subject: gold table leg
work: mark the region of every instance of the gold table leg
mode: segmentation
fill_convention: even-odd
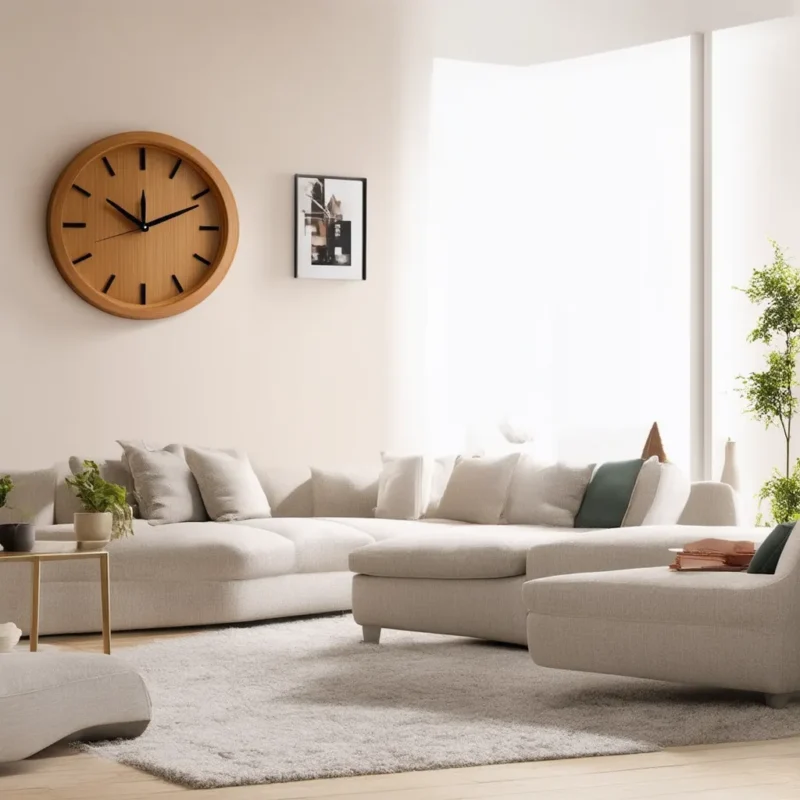
[[[35,558],[32,562],[32,606],[30,630],[30,652],[36,652],[38,648],[39,622],[40,592],[40,561]]]
[[[103,644],[105,654],[111,654],[110,604],[109,558],[108,553],[103,552],[100,558],[101,596],[102,606],[102,622]]]

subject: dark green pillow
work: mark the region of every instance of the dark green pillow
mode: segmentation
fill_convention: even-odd
[[[796,520],[788,523],[778,524],[758,548],[746,572],[756,574],[774,574],[786,543],[796,524]]]
[[[597,468],[587,489],[574,523],[575,528],[616,528],[620,527],[627,511],[638,476],[644,462],[641,458],[627,461],[603,463]]]

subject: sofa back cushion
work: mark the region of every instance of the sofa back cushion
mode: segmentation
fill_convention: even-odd
[[[313,500],[310,468],[306,466],[302,467],[270,467],[254,462],[252,466],[267,497],[272,511],[272,517],[308,518],[314,516]]]
[[[508,524],[521,524],[563,527],[572,527],[594,470],[594,464],[576,466],[560,463],[545,465],[531,455],[522,455],[514,472],[504,515]]]
[[[54,468],[34,471],[26,471],[0,470],[0,476],[9,475],[15,485],[7,499],[7,505],[0,509],[0,523],[30,522],[38,527],[54,524],[55,514],[55,483],[58,471]]]
[[[373,470],[353,471],[330,470],[311,467],[311,475],[314,517],[373,517],[378,498],[378,475]]]
[[[512,479],[519,457],[518,452],[510,455],[494,457],[459,458],[456,462],[437,511],[437,517],[480,524],[496,524],[500,523],[507,500]]]
[[[252,467],[248,455],[242,451],[233,452],[207,448],[185,447],[185,457],[200,490],[204,504],[210,519],[221,522],[270,518],[271,511],[267,497]]]
[[[119,442],[125,453],[125,461],[131,473],[141,516],[153,525],[187,522],[206,521],[208,517],[197,483],[185,459],[183,446],[170,445],[163,449],[153,449],[140,447],[128,442]]]

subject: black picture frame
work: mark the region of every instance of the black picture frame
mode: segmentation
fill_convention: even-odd
[[[365,281],[367,276],[367,178],[296,173],[294,177],[294,278]]]

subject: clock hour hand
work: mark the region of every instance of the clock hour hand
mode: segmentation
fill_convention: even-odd
[[[110,205],[115,209],[127,219],[136,225],[140,230],[144,230],[143,224],[140,220],[113,201],[107,197],[106,202]]]
[[[141,222],[142,230],[147,230],[148,226],[146,214],[146,199],[145,192],[143,189],[142,191],[140,203],[140,208]]]
[[[199,207],[200,205],[196,204],[187,208],[165,215],[147,223],[147,227],[150,228],[189,212]]]

